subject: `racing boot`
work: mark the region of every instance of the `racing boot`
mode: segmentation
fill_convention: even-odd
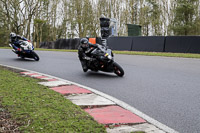
[[[85,60],[81,60],[81,64],[84,72],[87,72],[88,70],[88,66],[87,68],[86,61]]]

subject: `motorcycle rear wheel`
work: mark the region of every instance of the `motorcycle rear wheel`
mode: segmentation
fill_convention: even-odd
[[[117,76],[122,77],[123,77],[124,73],[124,71],[120,65],[115,62],[113,63],[114,71],[114,72]]]

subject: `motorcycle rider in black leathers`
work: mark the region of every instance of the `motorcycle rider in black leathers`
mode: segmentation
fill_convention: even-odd
[[[10,43],[15,46],[13,47],[16,49],[14,49],[16,53],[20,50],[21,45],[24,45],[21,43],[23,39],[25,41],[29,41],[29,40],[21,36],[14,34],[16,33],[11,32],[10,35]]]
[[[96,49],[96,45],[90,43],[87,38],[83,38],[80,40],[80,44],[78,50],[78,56],[82,66],[84,72],[87,72],[88,71],[87,62],[88,61],[90,61],[95,60],[90,57],[90,53],[95,47]]]

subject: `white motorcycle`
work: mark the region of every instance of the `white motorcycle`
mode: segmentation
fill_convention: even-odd
[[[13,44],[10,44],[8,45],[14,49],[12,51],[18,55],[18,57],[25,58],[32,58],[36,61],[39,61],[39,57],[34,51],[34,47],[31,42],[27,41],[21,41],[20,43],[20,47],[18,47]]]

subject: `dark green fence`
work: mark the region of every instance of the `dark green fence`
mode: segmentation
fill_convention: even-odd
[[[141,36],[141,26],[140,25],[128,24],[127,23],[128,29],[128,36]]]

